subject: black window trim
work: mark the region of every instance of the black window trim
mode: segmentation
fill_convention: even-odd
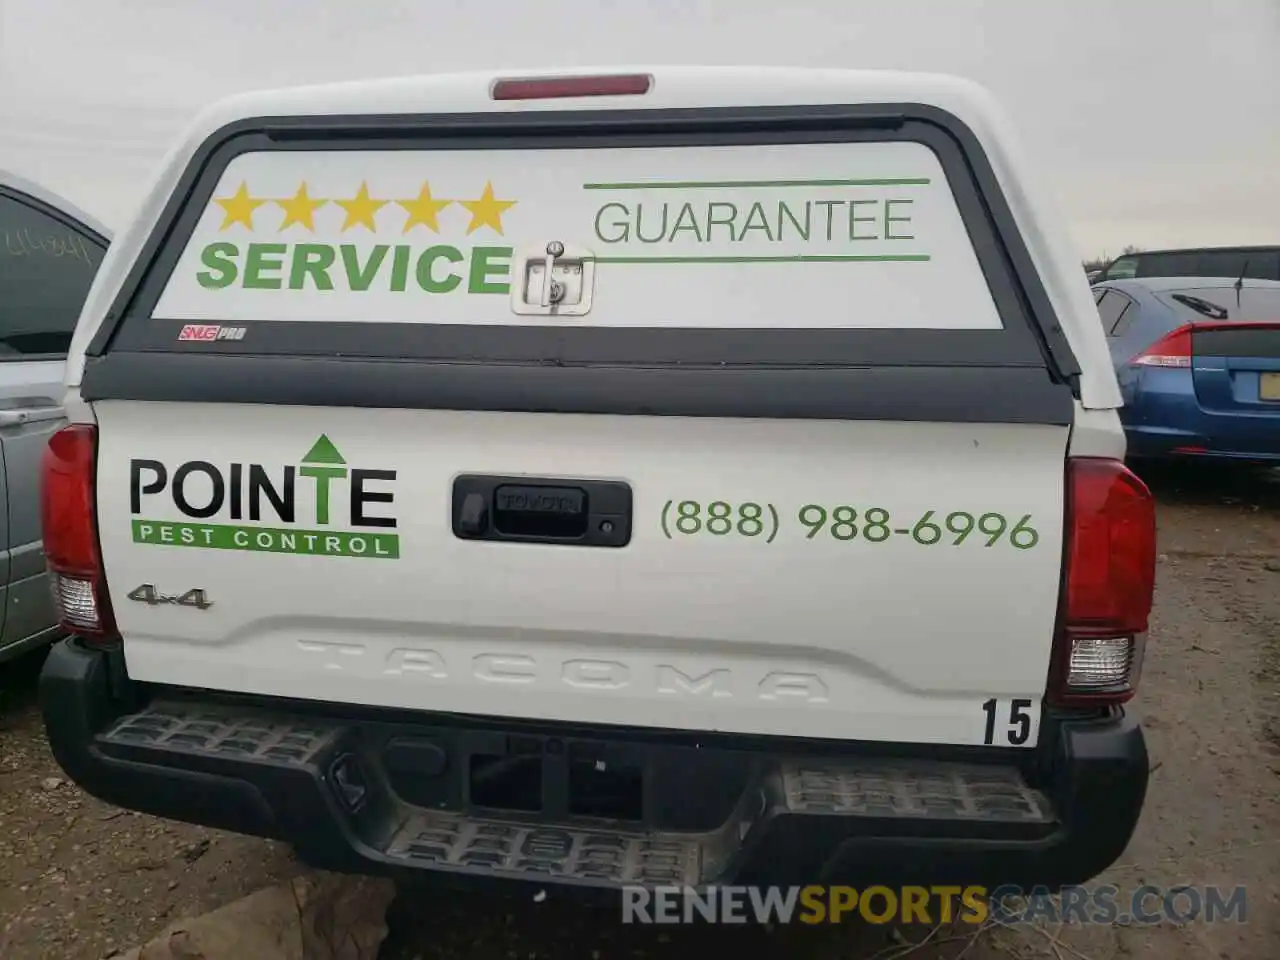
[[[1079,367],[980,143],[958,118],[938,108],[917,104],[460,114],[267,117],[237,121],[213,133],[197,151],[88,348],[82,394],[88,399],[164,399],[221,402],[319,403],[331,387],[306,388],[297,379],[320,366],[371,385],[384,378],[407,376],[394,360],[412,360],[417,382],[423,380],[423,363],[466,376],[466,368],[503,367],[508,376],[524,377],[526,367],[665,367],[687,376],[702,365],[709,375],[727,367],[844,369],[880,367],[1009,370],[1040,370],[1051,393],[1064,386],[1066,406],[1079,394]],[[1004,324],[1003,330],[689,330],[393,324],[376,326],[295,321],[252,324],[244,340],[179,346],[176,337],[184,322],[153,316],[154,308],[227,163],[245,152],[292,150],[453,149],[694,145],[702,143],[845,142],[860,140],[908,140],[924,143],[938,155]],[[401,405],[447,406],[447,399],[428,389],[418,400],[400,393]],[[628,402],[606,403],[600,412],[647,409],[653,405],[633,396]],[[275,370],[294,382],[290,389],[270,388],[260,379]],[[229,384],[252,380],[264,386],[231,396]],[[254,378],[227,374],[235,363],[258,371]],[[582,406],[561,396],[559,410]],[[1063,417],[1061,397],[1049,403]]]
[[[7,199],[48,217],[81,234],[88,240],[101,248],[100,252],[105,254],[111,242],[96,230],[74,216],[59,208],[17,188],[0,183],[0,198]],[[0,363],[31,362],[53,362],[66,361],[68,352],[52,352],[54,353],[0,355]],[[73,334],[76,324],[74,319],[71,326]]]

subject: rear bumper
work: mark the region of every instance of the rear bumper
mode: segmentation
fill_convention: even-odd
[[[1280,464],[1280,452],[1257,448],[1260,444],[1225,436],[1208,434],[1186,429],[1145,425],[1137,426],[1125,425],[1128,455],[1137,458],[1190,460],[1195,459],[1228,461],[1247,464]]]
[[[1139,378],[1129,382],[1125,389],[1125,405],[1120,411],[1130,456],[1153,459],[1174,458],[1203,458],[1262,463],[1280,463],[1280,411],[1258,407],[1236,410],[1206,409],[1196,392],[1190,372],[1184,369],[1158,370],[1143,370]]]
[[[1149,762],[1140,728],[1125,716],[1051,722],[1049,739],[1015,766],[1007,754],[958,757],[944,753],[851,751],[849,745],[673,743],[650,731],[528,731],[473,722],[339,715],[266,702],[215,703],[178,697],[127,703],[131,686],[111,657],[70,640],[53,648],[41,679],[41,700],[51,749],[68,776],[105,802],[164,817],[288,842],[312,866],[345,872],[427,876],[458,881],[527,882],[608,894],[623,885],[901,883],[1059,886],[1089,880],[1117,860],[1130,839],[1145,797]],[[477,807],[468,770],[477,754],[515,754],[537,754],[544,807],[561,813],[500,813]],[[556,777],[584,758],[589,769],[621,769],[634,762],[643,772],[640,809],[608,820],[572,814],[571,777]]]

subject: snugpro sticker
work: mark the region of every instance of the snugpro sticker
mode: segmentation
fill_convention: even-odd
[[[375,559],[399,559],[400,549],[395,512],[395,470],[351,467],[326,435],[321,435],[297,464],[282,465],[194,460],[174,464],[156,460],[135,458],[130,461],[130,493],[133,542],[145,545]],[[177,513],[182,519],[158,519]]]

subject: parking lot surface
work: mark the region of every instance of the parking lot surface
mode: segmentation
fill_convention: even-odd
[[[712,951],[835,960],[1043,957],[1093,960],[1119,957],[1272,960],[1280,948],[1280,476],[1180,469],[1147,475],[1160,500],[1160,555],[1155,609],[1137,712],[1145,723],[1152,760],[1151,787],[1138,831],[1122,860],[1097,881],[1131,891],[1142,884],[1247,887],[1247,922],[1083,926],[1046,923],[1020,928],[954,926],[902,929],[853,923],[819,928],[624,926],[617,914],[554,900],[503,900],[475,895],[404,890],[392,909],[383,958],[498,958],[502,960],[706,957]],[[98,960],[175,922],[302,871],[286,847],[118,811],[88,797],[67,781],[47,750],[35,701],[39,656],[0,667],[0,863],[0,957]]]

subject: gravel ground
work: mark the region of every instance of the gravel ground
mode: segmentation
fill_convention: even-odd
[[[1139,830],[1120,863],[1099,880],[1130,890],[1143,883],[1248,886],[1248,922],[1141,928],[1116,925],[1012,930],[908,929],[846,925],[817,929],[623,927],[613,914],[556,902],[508,901],[459,894],[403,895],[393,908],[384,960],[458,957],[507,960],[705,957],[708,951],[743,950],[796,960],[896,958],[992,960],[1011,957],[1101,960],[1116,958],[1269,960],[1280,954],[1280,543],[1280,482],[1268,477],[1178,473],[1149,476],[1161,500],[1161,552],[1157,600],[1138,711],[1146,727],[1153,761],[1152,785]],[[93,800],[68,783],[47,750],[34,700],[39,656],[0,669],[0,959],[97,960],[164,927],[300,871],[287,848],[118,811]]]
[[[301,870],[286,847],[119,810],[88,796],[68,781],[48,750],[36,702],[36,680],[42,655],[0,666],[0,865],[0,959],[48,958],[52,960],[97,960],[159,931],[170,922],[198,915]]]

